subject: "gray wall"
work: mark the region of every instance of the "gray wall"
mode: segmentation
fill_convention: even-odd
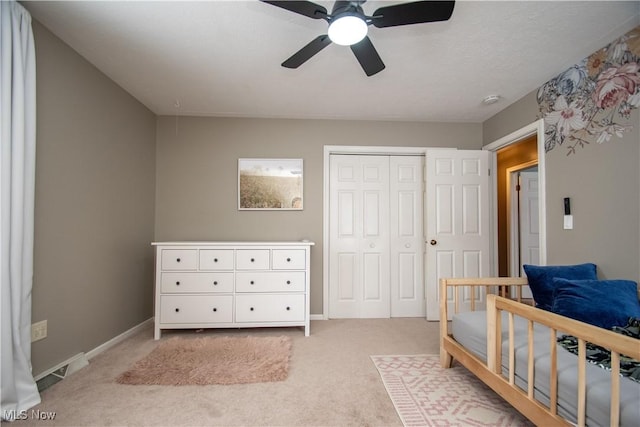
[[[598,265],[598,273],[601,278],[624,278],[639,281],[640,277],[640,160],[640,110],[636,109],[631,112],[632,131],[625,134],[624,138],[612,137],[610,141],[602,144],[592,143],[568,157],[566,147],[557,147],[545,154],[546,168],[547,236],[548,264],[563,264],[592,262]],[[483,143],[488,144],[536,120],[539,113],[534,91],[487,121],[483,125]],[[574,219],[574,230],[563,230],[563,197],[570,197]]]
[[[48,337],[32,345],[33,372],[37,375],[76,354],[91,350],[152,316],[153,253],[149,244],[153,240],[155,171],[155,115],[91,65],[41,25],[34,21],[37,70],[37,132],[33,306],[32,322],[48,319]]]
[[[296,240],[307,238],[317,243],[312,249],[311,278],[311,314],[322,313],[323,145],[418,146],[456,147],[470,149],[481,149],[481,124],[304,120],[244,119],[181,117],[159,117],[157,129],[156,203],[156,240]],[[304,162],[304,211],[237,211],[237,158],[266,158],[302,158]]]
[[[548,195],[547,200],[548,248],[549,262],[575,263],[589,261],[598,264],[598,274],[603,278],[624,278],[640,281],[640,241],[638,237],[640,232],[640,191],[639,182],[640,113],[634,109],[632,122],[633,130],[622,138],[612,137],[609,142],[601,144],[593,143],[577,151],[575,155],[567,156],[565,147],[557,147],[546,154]],[[574,224],[574,230],[563,230],[563,197],[570,197]]]
[[[536,90],[532,92],[512,104],[494,116],[487,120],[482,124],[483,144],[487,144],[497,140],[509,134],[514,131],[522,128],[538,120],[539,116],[538,106],[536,98]]]

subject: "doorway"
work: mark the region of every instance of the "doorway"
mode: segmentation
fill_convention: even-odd
[[[539,221],[538,198],[538,172],[537,160],[533,166],[517,167],[508,169],[508,192],[507,196],[508,202],[508,221],[507,225],[509,242],[508,255],[509,270],[508,275],[512,277],[524,277],[522,265],[527,264],[539,265],[539,231],[538,227]]]
[[[519,275],[518,271],[522,263],[534,263],[540,265],[546,265],[546,210],[545,185],[544,129],[544,121],[541,119],[483,147],[493,153],[491,169],[494,180],[493,202],[494,212],[494,263],[495,275],[503,277],[511,275]],[[537,235],[537,253],[533,253],[529,250],[528,257],[524,258],[526,262],[516,258],[523,250],[516,250],[516,241],[521,238],[516,235],[518,216],[514,216],[514,203],[518,203],[516,199],[510,196],[509,186],[514,182],[517,173],[533,167],[536,175],[537,200],[533,203],[537,203],[537,220],[533,214],[532,219],[538,223],[530,228]]]
[[[507,208],[508,212],[507,221],[508,247],[507,253],[508,257],[508,277],[526,277],[523,267],[526,264],[539,265],[540,252],[539,243],[539,222],[538,171],[537,160],[507,169]],[[528,299],[534,298],[529,287],[523,287],[521,296]]]
[[[323,257],[323,313],[321,319],[329,319],[330,293],[330,260],[331,256],[330,233],[331,226],[330,221],[332,207],[330,201],[330,160],[332,155],[349,155],[360,156],[365,155],[388,156],[416,156],[424,158],[427,150],[423,147],[399,147],[377,146],[338,146],[324,145],[323,200],[323,243],[322,247]],[[421,247],[423,271],[424,269],[424,233],[422,233]],[[424,211],[424,196],[422,195],[419,200],[422,204],[421,207]],[[424,297],[420,304],[424,306]],[[424,231],[424,221],[422,226]]]
[[[498,194],[497,198],[498,212],[498,275],[502,277],[511,276],[520,276],[518,268],[514,268],[514,263],[518,262],[520,251],[518,246],[521,239],[519,223],[521,219],[521,211],[520,186],[521,172],[528,169],[537,171],[538,162],[537,141],[536,135],[532,135],[498,150],[496,154],[497,166],[497,180]],[[534,247],[538,248],[537,241]],[[538,231],[537,225],[534,231]]]

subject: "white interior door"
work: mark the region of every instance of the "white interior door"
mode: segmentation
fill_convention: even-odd
[[[438,320],[439,312],[439,279],[458,277],[482,277],[490,273],[490,244],[489,191],[489,153],[484,151],[436,149],[427,151],[426,160],[426,234],[427,244],[426,249],[427,267],[426,312],[428,320]],[[478,289],[474,297],[477,307],[481,307],[485,299],[482,291]],[[470,303],[472,295],[466,293],[462,298],[461,311]],[[448,295],[446,299],[451,300],[452,295]]]
[[[390,267],[391,309],[391,317],[421,317],[425,315],[424,267],[424,258],[423,254],[424,236],[423,228],[424,156],[390,156],[390,239],[391,263]]]
[[[520,172],[520,190],[519,194],[520,198],[520,256],[521,264],[539,264],[539,217],[538,194],[538,173],[534,171],[530,172]],[[521,270],[522,277],[525,273]]]
[[[390,318],[390,286],[389,211],[389,156],[380,156],[330,155],[330,219],[329,242],[330,246],[329,317],[334,318]]]
[[[538,192],[538,171],[524,171],[519,173],[519,255],[519,272],[520,277],[526,277],[521,265],[528,264],[539,265],[540,261],[539,252],[539,215]],[[534,298],[528,286],[523,291],[523,298]]]

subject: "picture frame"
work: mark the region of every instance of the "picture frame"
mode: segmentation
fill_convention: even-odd
[[[239,158],[238,163],[238,210],[303,210],[303,159]]]

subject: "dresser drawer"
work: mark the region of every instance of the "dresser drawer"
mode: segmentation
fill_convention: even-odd
[[[200,250],[199,257],[200,265],[200,270],[233,270],[234,262],[234,251],[231,249],[224,249],[220,250],[214,249]]]
[[[222,292],[232,293],[234,288],[234,274],[230,272],[221,273],[217,272],[213,273],[189,272],[163,272],[161,279],[161,293],[224,293]]]
[[[233,296],[171,295],[165,295],[160,298],[161,323],[217,323],[232,322],[233,318]]]
[[[258,249],[254,250],[242,249],[236,251],[236,268],[240,270],[268,270],[270,266],[269,249]]]
[[[305,289],[305,272],[238,272],[236,276],[236,292],[303,292]]]
[[[305,269],[306,259],[305,250],[272,250],[272,268],[278,270],[301,270]]]
[[[305,294],[290,295],[284,294],[238,294],[236,297],[236,322],[271,322],[304,321],[305,317]]]
[[[161,255],[161,270],[197,270],[197,249],[163,249]]]

